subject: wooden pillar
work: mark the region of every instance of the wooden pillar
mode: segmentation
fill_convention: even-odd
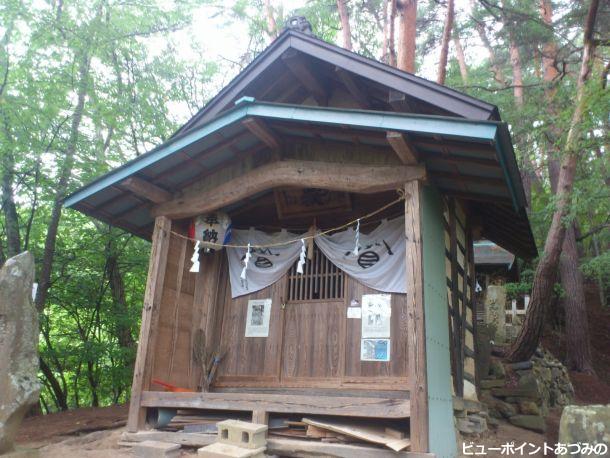
[[[141,407],[141,398],[142,392],[148,390],[150,384],[152,355],[155,339],[165,274],[170,237],[171,225],[171,220],[164,216],[156,217],[153,235],[146,289],[144,298],[139,341],[134,371],[127,428],[128,432],[135,432],[144,427],[146,409]]]
[[[428,392],[426,358],[425,322],[424,311],[423,284],[423,268],[421,222],[422,217],[421,200],[421,182],[416,180],[406,183],[405,188],[405,220],[407,279],[407,308],[408,318],[407,325],[408,347],[408,377],[410,389],[410,422],[411,452],[428,452],[429,448],[428,425]]]

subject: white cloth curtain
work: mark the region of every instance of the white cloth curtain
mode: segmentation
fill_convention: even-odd
[[[404,217],[391,220],[385,220],[369,234],[360,233],[358,255],[354,254],[356,231],[352,228],[330,235],[323,235],[315,238],[315,242],[319,248],[332,263],[349,275],[365,285],[381,292],[394,293],[406,293],[406,264],[405,259],[406,249],[404,225]]]
[[[404,217],[391,220],[385,220],[369,234],[360,233],[358,255],[354,254],[356,231],[352,228],[330,235],[321,235],[314,238],[315,242],[324,255],[335,265],[349,275],[365,285],[382,292],[391,293],[406,293],[406,272],[407,264],[405,260],[406,248],[404,226]],[[227,248],[232,296],[233,298],[258,291],[278,281],[299,257],[301,246],[300,238],[304,236],[284,231],[273,234],[267,234],[261,231],[251,230],[233,230],[231,245],[265,245],[297,239],[294,243],[274,248],[251,249],[251,257],[246,272],[246,280],[240,278],[244,265],[247,248]]]
[[[251,248],[251,255],[246,272],[245,280],[241,278],[247,248],[227,248],[227,256],[228,256],[232,298],[256,292],[278,281],[289,269],[298,258],[301,250],[301,240],[297,242],[273,248]],[[252,229],[246,230],[234,230],[232,232],[231,245],[267,245],[300,238],[304,236],[284,231],[272,234]]]

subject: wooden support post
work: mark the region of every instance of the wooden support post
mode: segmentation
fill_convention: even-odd
[[[407,276],[407,298],[408,376],[410,388],[410,397],[411,411],[410,420],[411,450],[415,452],[427,452],[429,448],[428,397],[424,305],[423,288],[423,267],[421,221],[422,216],[421,205],[421,181],[412,181],[405,184],[405,221]]]
[[[146,409],[141,406],[142,392],[149,389],[151,373],[150,372],[160,305],[163,289],[167,260],[167,255],[170,241],[171,219],[161,216],[156,218],[154,228],[147,281],[143,306],[139,342],[134,370],[127,428],[129,432],[135,432],[144,426]]]
[[[252,413],[252,423],[267,425],[268,425],[269,419],[269,413],[263,410],[253,410]]]

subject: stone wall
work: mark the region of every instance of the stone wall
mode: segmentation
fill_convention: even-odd
[[[490,418],[504,418],[516,426],[540,432],[545,432],[545,423],[544,418],[548,413],[549,408],[568,405],[572,400],[574,395],[574,391],[568,375],[567,369],[547,351],[539,348],[531,360],[512,364],[504,363],[499,359],[491,358],[488,373],[483,375],[480,383],[481,393],[480,400],[488,406]]]

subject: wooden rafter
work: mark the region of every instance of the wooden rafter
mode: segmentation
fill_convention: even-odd
[[[150,201],[158,204],[171,199],[172,194],[166,190],[139,177],[135,176],[132,176],[121,182],[121,186],[127,189],[135,194],[145,198]]]
[[[350,73],[338,67],[335,67],[335,71],[342,83],[358,104],[362,109],[370,109],[370,104],[367,98],[362,90],[354,79]]]
[[[241,176],[228,181],[215,188],[213,192],[198,192],[188,193],[153,208],[153,215],[163,215],[173,218],[181,218],[216,210],[268,189],[281,186],[296,186],[325,189],[337,191],[364,193],[374,193],[396,189],[413,180],[426,178],[424,166],[379,166],[287,160],[274,162],[257,168]]]
[[[282,59],[288,68],[304,87],[309,91],[320,106],[327,106],[328,95],[311,71],[304,63],[299,53],[294,51],[288,51],[282,55]]]
[[[389,131],[386,136],[388,142],[400,159],[403,164],[410,165],[418,164],[418,154],[407,135],[399,132]]]
[[[279,151],[281,148],[281,141],[262,119],[254,118],[248,118],[241,122],[249,131],[270,148],[275,151]]]

